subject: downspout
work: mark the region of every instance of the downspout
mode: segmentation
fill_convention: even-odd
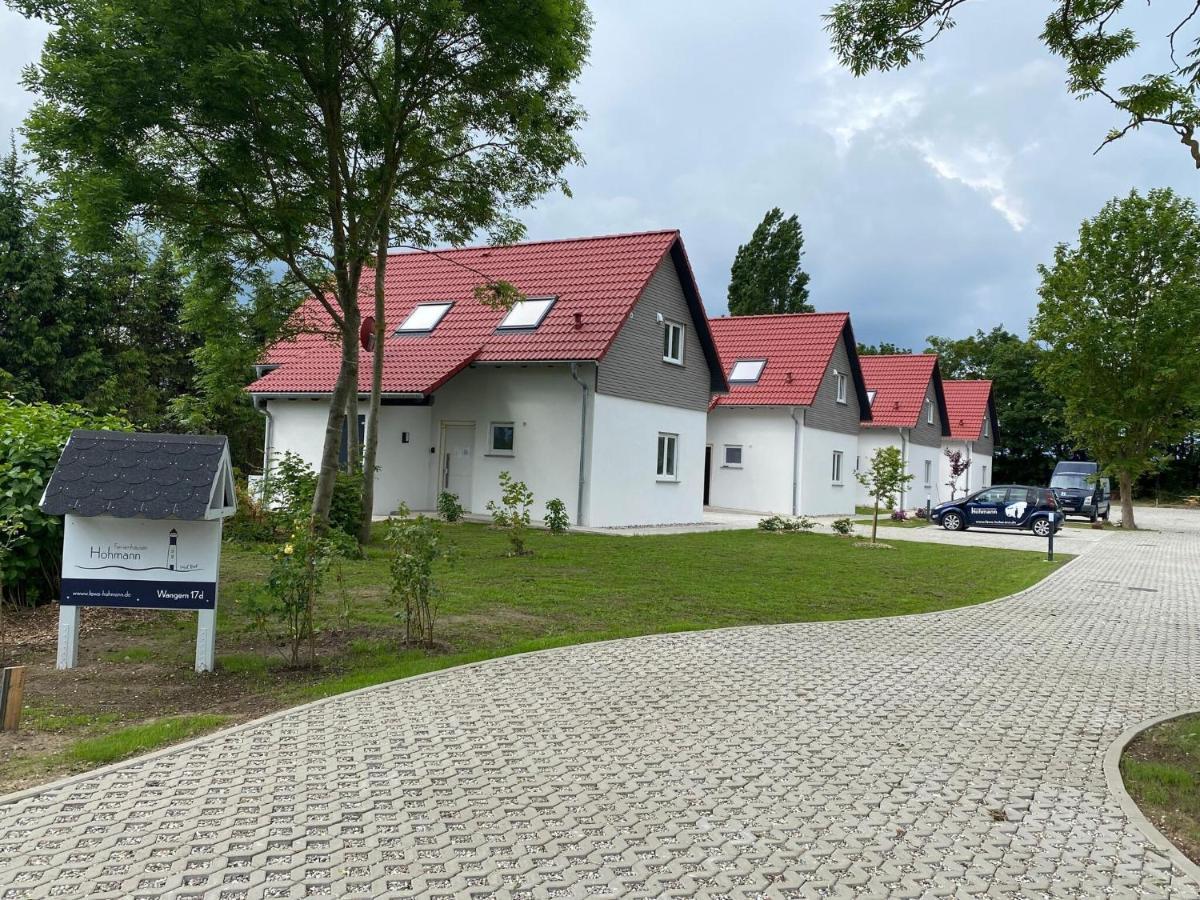
[[[582,525],[582,512],[584,499],[586,467],[585,462],[587,418],[588,385],[577,376],[577,363],[570,362],[570,373],[572,378],[581,388],[580,442],[577,497],[576,525]]]
[[[970,475],[971,477],[971,466],[973,462],[973,441],[966,444],[967,452],[967,458],[968,466],[966,472],[966,487],[965,491],[968,496],[970,494],[971,486]]]
[[[800,411],[800,418],[796,416],[796,407],[792,406],[791,411],[791,417],[794,423],[793,460],[792,511],[793,516],[800,515],[802,488],[800,477],[800,466],[803,455],[803,448],[806,411],[803,407]]]
[[[268,477],[270,463],[273,432],[273,418],[268,407],[268,401],[264,399],[260,403],[257,397],[253,406],[265,417],[265,427],[262,472],[264,479]]]
[[[902,457],[902,469],[904,473],[908,473],[909,454],[908,447],[908,429],[900,429],[900,433]],[[901,489],[897,508],[901,509],[905,508],[906,491],[903,486]]]

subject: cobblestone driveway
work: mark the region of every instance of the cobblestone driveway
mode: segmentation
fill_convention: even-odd
[[[0,896],[215,897],[769,897],[998,895],[1016,897],[1197,896],[1197,888],[1145,839],[1106,788],[1101,759],[1120,732],[1149,717],[1200,705],[1200,532],[1116,535],[1018,599],[925,617],[737,629],[646,638],[514,658],[398,683],[299,710],[48,789],[0,807]]]

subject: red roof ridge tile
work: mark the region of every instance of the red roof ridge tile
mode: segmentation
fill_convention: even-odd
[[[502,250],[510,248],[557,244],[569,244],[601,240],[674,235],[681,235],[680,229],[652,229],[644,231],[635,231],[573,237],[520,241],[504,244],[491,244],[487,243],[424,249],[400,248],[394,251],[389,249],[389,257],[405,256],[419,254],[436,256],[451,253],[492,250]]]

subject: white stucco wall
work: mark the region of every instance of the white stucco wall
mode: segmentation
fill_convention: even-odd
[[[796,457],[796,427],[789,408],[775,407],[753,408],[717,407],[708,416],[708,443],[714,448],[709,502],[711,506],[734,510],[789,515],[793,510],[793,464]],[[803,515],[838,515],[853,513],[856,493],[853,472],[858,444],[858,436],[815,429],[804,423],[800,437],[799,513]],[[741,468],[725,466],[725,445],[741,445],[743,461]],[[833,453],[836,449],[843,453],[842,481],[839,485],[832,482]],[[802,417],[804,411],[797,408],[796,417]]]
[[[377,516],[394,512],[403,501],[414,509],[429,509],[430,451],[430,406],[382,406],[379,447],[377,453],[378,472],[376,477],[374,511]],[[272,418],[272,456],[276,459],[286,451],[296,453],[314,470],[319,467],[324,438],[328,404],[327,400],[291,399],[272,399],[267,402]],[[408,444],[402,441],[405,431],[409,436]],[[365,415],[366,407],[364,402],[360,407]]]
[[[973,492],[989,486],[993,481],[993,461],[990,455],[977,453],[972,445],[960,440],[945,440],[943,444],[943,450],[940,462],[941,470],[939,478],[943,499],[950,499],[949,478],[949,462],[945,456],[945,450],[957,450],[970,458],[969,470],[958,478],[958,497],[963,496],[964,492]]]
[[[926,446],[907,441],[907,470],[913,477],[903,499],[903,505],[909,509],[925,506],[927,499],[935,505],[950,494],[947,487],[940,485],[941,448]],[[899,429],[887,428],[874,429],[866,428],[860,433],[857,455],[861,469],[868,469],[874,450],[884,446],[902,447]],[[874,501],[860,484],[857,488],[857,504],[870,505]],[[924,464],[927,460],[931,465],[931,476],[928,485],[924,476]]]
[[[588,479],[591,486],[584,523],[596,526],[606,526],[693,523],[703,521],[703,470],[707,412],[600,394],[596,396],[589,431],[593,435]],[[660,432],[678,434],[677,481],[659,481],[657,477],[657,439]]]
[[[709,413],[707,421],[707,443],[713,447],[709,503],[712,507],[753,512],[791,514],[793,498],[794,423],[787,410],[776,407],[753,408],[717,407]],[[743,448],[741,468],[725,466],[725,445],[739,445]]]
[[[297,454],[314,470],[319,467],[323,445],[329,405],[326,399],[313,400],[305,399],[271,399],[267,401],[267,409],[271,417],[271,432],[269,452],[273,460],[287,451]]]
[[[573,523],[576,519],[579,473],[581,387],[571,379],[568,365],[533,365],[475,366],[460,373],[435,394],[432,407],[431,444],[440,450],[434,455],[426,507],[432,507],[436,501],[443,423],[473,423],[475,431],[474,461],[469,511],[485,515],[488,500],[500,500],[499,473],[506,470],[529,486],[536,499],[531,515],[537,523],[545,516],[544,502],[554,497],[563,500]],[[514,448],[512,456],[491,454],[489,447],[491,422],[512,422],[514,426]],[[580,377],[591,385],[594,379],[592,366],[580,366]]]
[[[857,481],[854,476],[855,458],[858,452],[858,436],[805,427],[802,437],[800,505],[801,514],[810,516],[829,515],[849,515],[853,513],[856,500]],[[842,451],[842,481],[836,485],[832,480],[834,451]]]

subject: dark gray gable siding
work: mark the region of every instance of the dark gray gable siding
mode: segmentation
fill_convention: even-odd
[[[982,425],[981,428],[981,437],[974,443],[975,452],[984,455],[993,455],[994,451],[994,445],[995,431],[994,422],[995,420],[994,409],[989,399],[986,415],[989,420],[989,432],[987,437],[982,437]]]
[[[806,413],[805,426],[846,434],[857,434],[861,424],[859,403],[844,336],[838,340],[813,402]],[[846,403],[837,403],[836,371],[846,376]]]
[[[215,482],[228,476],[224,462],[227,439],[223,436],[206,436],[74,430],[46,487],[40,509],[50,515],[108,516],[126,518],[205,520]],[[222,491],[226,485],[220,483],[215,490]]]
[[[911,431],[910,438],[913,443],[925,446],[940,447],[943,439],[942,428],[942,421],[932,378],[926,389],[925,398],[922,404],[917,424]],[[926,404],[929,400],[934,402],[934,421],[932,425],[928,424],[926,414]]]
[[[597,393],[699,410],[707,410],[712,390],[712,375],[702,347],[672,258],[668,255],[660,264],[600,364]],[[683,366],[663,362],[663,324],[656,320],[660,312],[665,319],[684,325]]]

